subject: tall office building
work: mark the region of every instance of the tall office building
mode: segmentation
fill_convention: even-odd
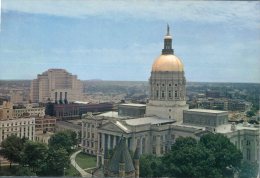
[[[43,103],[50,101],[59,103],[63,103],[80,100],[82,98],[83,90],[83,83],[79,80],[78,80],[76,75],[72,75],[72,74],[63,69],[49,69],[49,70],[42,73],[37,76],[37,79],[34,79],[31,83],[30,98],[32,102],[45,102]]]
[[[183,65],[181,61],[178,57],[174,55],[174,51],[172,48],[172,37],[170,34],[170,30],[168,25],[167,28],[167,33],[164,39],[164,48],[161,55],[155,60],[152,66],[151,76],[149,80],[150,88],[150,98],[146,108],[146,115],[155,115],[161,118],[174,120],[179,121],[183,121],[183,110],[188,109],[188,105],[186,103],[186,80],[184,74],[184,69]]]

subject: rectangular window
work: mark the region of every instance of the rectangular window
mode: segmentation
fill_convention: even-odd
[[[164,154],[164,147],[162,145],[160,149],[160,154]]]
[[[175,93],[175,97],[178,97],[177,92],[176,90]]]
[[[248,139],[247,141],[247,145],[250,145],[250,141]]]
[[[153,140],[155,143],[156,139],[156,136],[153,136]]]
[[[161,136],[161,142],[165,141],[164,140],[164,136],[162,134]]]
[[[251,161],[250,160],[250,155],[251,157],[250,153],[250,149],[247,149],[247,160]]]
[[[172,95],[171,91],[169,91],[168,96],[170,99],[172,96]]]
[[[157,99],[159,96],[159,92],[160,91],[156,90],[156,95]]]
[[[156,154],[156,147],[154,147],[156,146],[152,147],[152,153],[155,154]]]
[[[164,91],[162,91],[162,98],[166,97],[165,96]]]

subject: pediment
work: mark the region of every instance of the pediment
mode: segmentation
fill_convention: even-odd
[[[104,130],[120,133],[127,133],[125,131],[115,124],[111,122],[109,122],[107,123],[102,126],[101,127],[99,130]]]

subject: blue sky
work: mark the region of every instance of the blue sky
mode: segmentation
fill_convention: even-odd
[[[85,80],[89,79],[146,81],[149,77],[153,61],[160,55],[163,44],[163,38],[166,32],[166,23],[170,24],[173,37],[173,46],[176,54],[184,64],[187,81],[224,82],[255,82],[260,83],[260,2],[250,2],[240,1],[236,2],[214,1],[162,1],[94,1],[72,0],[2,0],[1,28],[0,37],[0,79],[32,79],[49,68],[63,68],[74,74],[78,75],[79,79]]]

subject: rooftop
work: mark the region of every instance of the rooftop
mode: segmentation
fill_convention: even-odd
[[[185,112],[194,112],[209,113],[217,114],[222,113],[229,113],[226,111],[217,110],[203,109],[188,109],[190,110],[185,110]]]
[[[231,129],[231,125],[233,124],[224,124],[226,125],[221,125],[216,128],[216,132],[219,133],[227,133],[232,132]],[[259,128],[255,128],[253,125],[249,124],[246,126],[245,126],[242,124],[237,124],[236,126],[236,130],[250,130],[255,131],[259,130]]]
[[[82,128],[80,127],[82,126],[71,123],[63,121],[57,121],[56,124],[56,126],[63,126],[75,129],[79,130]]]
[[[111,117],[116,118],[120,118],[120,116],[118,116],[118,112],[113,111],[109,111],[104,113],[98,115],[98,116]]]
[[[144,104],[137,104],[133,103],[130,103],[126,104],[121,104],[121,106],[128,106],[141,107],[146,107],[146,105]]]
[[[132,119],[128,119],[124,121],[129,125],[136,126],[138,125],[149,124],[155,125],[154,124],[172,123],[176,121],[175,120],[163,119],[159,118],[159,117],[154,116],[152,117],[147,117]]]

